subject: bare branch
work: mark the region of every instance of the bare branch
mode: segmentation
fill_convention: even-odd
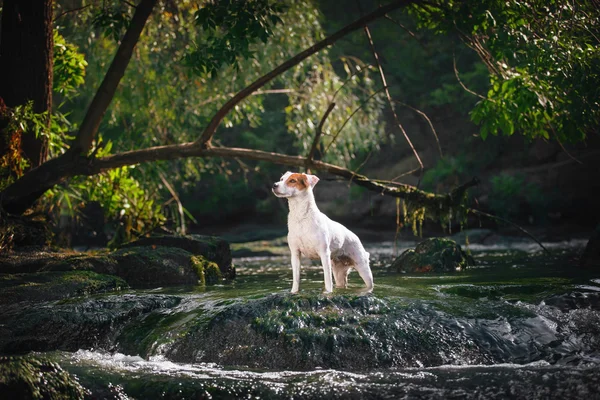
[[[366,27],[365,25],[364,30],[367,37],[380,74],[381,79],[385,90],[386,96],[392,112],[395,121],[410,147],[418,162],[420,167],[420,172],[419,183],[421,179],[423,174],[424,166],[414,146],[407,133],[402,125],[396,112],[393,103],[392,98],[389,91],[384,72],[380,62],[378,54],[376,51],[370,31],[367,25]]]
[[[382,7],[348,25],[326,38],[281,64],[273,70],[259,78],[244,89],[239,92],[222,106],[220,110],[216,113],[207,126],[200,137],[196,142],[207,148],[211,147],[211,140],[217,128],[228,113],[239,103],[253,92],[284,72],[295,66],[308,57],[329,46],[342,37],[364,26],[368,23],[392,11],[416,2],[416,0],[398,0]]]
[[[180,218],[180,224],[181,234],[186,235],[185,216],[183,206],[177,193],[174,189],[169,183],[162,172],[159,171],[159,177],[172,196],[172,199],[177,203],[178,211]]]
[[[537,243],[544,251],[549,257],[551,254],[545,246],[534,236],[526,230],[520,226],[510,221],[500,217],[490,214],[484,212],[476,209],[469,209],[468,211],[474,214],[480,215],[500,221],[511,225],[519,230],[524,233]]]
[[[337,95],[344,87],[347,83],[351,81],[352,78],[360,74],[365,72],[369,70],[370,65],[366,65],[361,69],[356,71],[347,78],[343,83],[334,93],[332,100],[333,101]]]
[[[416,34],[407,28],[402,24],[394,19],[387,15],[385,15],[385,18],[390,21],[397,25],[409,34],[412,38],[416,40],[423,49],[428,53],[429,53],[429,51],[425,44],[418,38]]]
[[[343,129],[353,116],[360,110],[374,97],[379,93],[384,90],[385,90],[385,87],[378,89],[377,91],[373,93],[360,105],[349,115],[342,125],[337,131],[334,135],[331,142],[330,142],[326,148],[323,153],[327,153],[327,152],[331,146],[332,146]]]
[[[80,7],[79,7],[72,9],[67,10],[62,12],[57,16],[54,18],[54,22],[55,21],[67,14],[74,12],[80,11],[93,5],[91,4],[87,4],[87,5]]]
[[[453,67],[455,76],[457,80],[463,89],[469,93],[470,93],[482,99],[487,100],[494,101],[473,91],[466,87],[460,78],[459,75],[457,68],[456,61],[455,53],[453,51]]]
[[[308,154],[307,159],[307,166],[309,169],[313,159],[322,133],[322,129],[325,122],[330,113],[331,113],[336,105],[336,103],[330,103],[319,124],[317,127],[314,139]]]
[[[122,78],[130,60],[135,46],[139,40],[142,31],[157,1],[158,0],[142,0],[137,8],[112,62],[97,92],[92,101],[82,122],[77,136],[70,150],[71,153],[79,154],[82,153],[87,154],[91,146],[100,124],[105,113],[114,96],[117,88]]]
[[[393,100],[397,103],[403,106],[408,108],[422,116],[428,123],[433,134],[435,138],[440,156],[443,159],[443,155],[438,135],[433,125],[431,120],[429,118],[426,113],[407,104],[399,101],[397,100]]]

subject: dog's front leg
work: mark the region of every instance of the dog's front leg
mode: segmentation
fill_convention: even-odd
[[[320,253],[320,256],[322,264],[324,276],[325,286],[325,291],[329,293],[333,291],[332,274],[331,252],[328,248]]]
[[[293,283],[291,293],[297,293],[299,289],[300,279],[300,270],[301,266],[300,257],[300,251],[294,248],[290,248],[291,252],[291,260],[293,275]]]

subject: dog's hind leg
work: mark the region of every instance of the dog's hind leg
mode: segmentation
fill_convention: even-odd
[[[350,266],[341,260],[337,259],[332,259],[333,274],[335,279],[336,287],[339,288],[346,288],[348,283],[348,275],[350,271]]]
[[[371,292],[374,286],[372,272],[369,266],[369,253],[365,252],[355,261],[354,267],[361,277],[366,285],[366,291]]]

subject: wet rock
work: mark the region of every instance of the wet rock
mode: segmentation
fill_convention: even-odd
[[[444,238],[430,238],[420,242],[414,249],[409,249],[405,251],[397,258],[392,263],[391,268],[399,272],[410,273],[437,272],[454,272],[459,271],[474,263],[473,259],[462,250],[461,247],[452,240]]]
[[[93,266],[94,271],[101,273],[119,276],[123,279],[133,288],[145,288],[182,285],[199,285],[201,277],[193,261],[193,254],[178,248],[143,246],[138,247],[124,248],[116,251],[106,256],[88,260]]]
[[[12,304],[22,302],[41,302],[57,300],[72,297],[112,291],[127,288],[128,284],[123,280],[115,276],[104,275],[89,271],[47,271],[42,272],[19,274],[0,274],[0,305]]]
[[[77,379],[64,370],[57,364],[46,359],[27,356],[28,357],[0,357],[0,398],[7,399],[47,399],[60,400],[83,399],[90,393],[80,385]]]
[[[351,296],[289,295],[285,294],[234,304],[210,319],[201,321],[178,339],[166,354],[169,359],[184,363],[213,362],[222,365],[278,370],[310,370],[316,368],[338,368],[346,370],[363,370],[372,368],[405,367],[451,363],[459,359],[475,362],[485,362],[489,357],[474,346],[464,346],[470,341],[463,334],[444,322],[444,316],[434,311],[417,307],[392,305],[373,296]]]
[[[600,225],[599,223],[589,239],[580,261],[580,265],[585,268],[600,267]]]
[[[95,298],[80,298],[65,300],[58,303],[51,302],[27,306],[22,303],[6,305],[0,309],[0,354],[18,354],[34,351],[47,351],[58,350],[75,351],[79,349],[100,348],[113,351],[116,345],[115,340],[130,323],[158,309],[167,309],[179,305],[181,298],[174,296],[151,294],[143,295],[124,294],[104,296]]]
[[[136,246],[121,249],[114,252],[78,253],[54,253],[50,252],[14,253],[0,257],[0,274],[5,273],[14,274],[50,271],[91,271],[101,274],[114,275],[123,279],[133,288],[143,288],[185,285],[211,284],[221,280],[219,273],[212,271],[211,279],[206,280],[205,269],[200,270],[198,260],[204,259],[185,250],[175,247],[151,246]]]
[[[122,249],[144,246],[157,246],[182,249],[196,256],[201,256],[217,264],[221,271],[222,276],[228,279],[235,278],[235,269],[232,263],[232,257],[230,247],[228,242],[218,237],[199,235],[187,235],[183,236],[167,235],[156,235],[154,236],[141,238],[133,242],[121,246]]]

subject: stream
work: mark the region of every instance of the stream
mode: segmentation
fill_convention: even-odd
[[[357,273],[351,272],[348,289],[335,289],[333,294],[322,294],[323,281],[321,268],[315,264],[303,266],[300,294],[289,295],[292,277],[288,257],[251,257],[234,259],[238,275],[234,281],[214,286],[138,290],[68,299],[3,314],[12,324],[28,319],[39,326],[39,337],[26,339],[21,344],[57,362],[66,370],[76,375],[83,386],[90,389],[94,398],[135,399],[245,398],[350,399],[507,399],[600,399],[600,272],[577,269],[575,256],[586,242],[574,241],[545,244],[554,256],[546,257],[536,246],[525,242],[469,246],[477,265],[455,274],[400,274],[387,268],[393,259],[394,247],[392,242],[366,246],[371,255],[375,292],[367,295],[361,292],[363,284]]]

